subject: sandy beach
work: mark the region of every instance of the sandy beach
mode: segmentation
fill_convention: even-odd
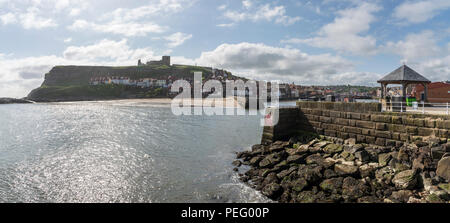
[[[242,106],[236,101],[234,97],[228,97],[220,101],[220,99],[205,98],[201,99],[180,99],[160,98],[138,99],[132,99],[110,100],[88,101],[66,102],[60,102],[48,103],[51,104],[84,104],[101,103],[107,105],[132,106],[138,106],[161,107],[170,107],[174,103],[189,105],[193,107],[200,107],[204,106],[211,107],[220,106],[220,102],[224,108],[241,108]]]

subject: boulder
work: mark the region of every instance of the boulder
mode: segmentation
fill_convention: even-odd
[[[433,147],[435,148],[431,148],[431,155],[432,159],[440,160],[446,152],[446,148],[442,147]]]
[[[291,186],[293,191],[299,192],[304,191],[302,190],[308,186],[308,183],[306,179],[302,178],[299,178],[291,182]]]
[[[386,184],[390,184],[391,181],[394,176],[395,172],[395,170],[391,167],[387,166],[380,169],[379,169],[375,172],[375,176],[378,182],[382,182]]]
[[[354,161],[356,158],[354,154],[346,151],[343,151],[340,155],[340,157],[344,158],[347,161]]]
[[[325,159],[319,154],[313,154],[307,157],[306,158],[306,164],[319,164],[319,165],[324,162]]]
[[[409,153],[407,148],[406,147],[402,147],[398,152],[396,157],[395,157],[398,161],[403,162],[408,162],[409,160]]]
[[[370,164],[366,164],[359,166],[359,172],[362,178],[369,177],[374,177],[375,173],[375,172],[379,167],[378,163],[368,163]]]
[[[282,157],[281,156],[281,155],[277,153],[274,153],[267,156],[259,162],[259,166],[262,168],[268,168],[273,166],[280,162]]]
[[[262,183],[261,183],[263,187],[266,185],[274,183],[278,184],[279,182],[278,178],[275,173],[272,172],[268,174],[264,179]]]
[[[302,161],[303,161],[304,156],[300,155],[292,155],[288,157],[286,161],[287,161],[288,164],[292,163],[296,163],[297,164],[301,162]]]
[[[417,176],[416,171],[412,170],[405,170],[395,175],[393,179],[392,178],[392,182],[397,188],[402,189],[413,189],[417,184]]]
[[[428,201],[426,202],[435,203],[442,203],[445,201],[443,200],[436,194],[431,194],[429,195],[428,195],[426,199]]]
[[[354,175],[358,172],[358,167],[356,166],[341,164],[335,164],[334,170],[337,174],[341,176]]]
[[[365,197],[358,198],[357,201],[359,203],[382,203],[383,201],[379,198],[378,198],[375,196],[363,196]]]
[[[413,195],[412,191],[408,190],[401,190],[397,191],[394,191],[391,196],[391,200],[398,201],[396,202],[401,202],[405,203],[409,201],[410,197],[414,196]]]
[[[294,166],[286,170],[284,170],[277,174],[277,177],[281,179],[282,179],[294,172],[298,170],[298,167],[296,166]]]
[[[238,152],[237,155],[237,159],[243,159],[250,156],[250,152],[248,151],[244,151],[242,152]]]
[[[236,160],[232,162],[232,165],[238,167],[239,167],[243,164],[242,163],[240,160]]]
[[[438,187],[444,190],[448,193],[450,194],[450,183],[444,183],[446,184],[443,183],[441,184],[439,184]]]
[[[300,167],[299,168],[297,173],[299,177],[306,179],[309,183],[313,184],[321,180],[322,176],[321,171],[322,173],[323,167],[316,165],[305,165]]]
[[[438,165],[436,171],[437,176],[438,176],[444,179],[448,182],[450,182],[450,157],[443,157],[438,163]]]
[[[314,193],[311,191],[301,191],[296,198],[296,202],[301,203],[314,203],[316,201],[316,197]]]
[[[379,165],[383,167],[387,165],[391,159],[392,157],[393,156],[389,153],[383,153],[378,155],[378,161]]]
[[[320,185],[319,185],[322,190],[333,193],[338,193],[341,191],[342,187],[343,179],[342,177],[337,177],[339,178],[333,178],[324,180]]]
[[[338,153],[343,151],[343,147],[342,145],[334,144],[328,144],[327,146],[323,148],[323,150],[325,153],[332,154]]]
[[[356,139],[354,138],[348,138],[350,139],[346,139],[344,142],[344,144],[352,146],[356,144]]]
[[[278,184],[276,183],[272,183],[267,185],[262,189],[261,193],[266,196],[272,199],[275,199],[281,195],[283,190],[282,191],[282,187]]]
[[[324,177],[328,179],[330,178],[337,177],[337,174],[331,169],[326,169],[323,174]]]
[[[321,149],[325,147],[329,144],[331,143],[327,141],[321,141],[319,142],[314,144],[313,146],[318,148],[322,148]]]
[[[364,196],[368,193],[369,189],[370,188],[363,183],[363,182],[352,177],[347,177],[343,180],[342,189],[342,195],[344,199],[348,201],[352,201],[359,198]]]
[[[368,162],[370,159],[370,155],[367,151],[363,150],[356,152],[355,155],[356,159],[358,159],[364,163],[364,162]]]
[[[264,158],[260,156],[256,156],[258,157],[252,157],[254,158],[250,159],[249,164],[252,166],[258,166],[260,161]]]

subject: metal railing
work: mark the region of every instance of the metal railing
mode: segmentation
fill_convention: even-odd
[[[407,103],[403,101],[399,101],[397,102],[393,101],[388,103],[387,103],[382,106],[382,111],[385,112],[406,112],[428,114],[432,114],[449,115],[450,113],[450,103],[437,103],[417,102]]]

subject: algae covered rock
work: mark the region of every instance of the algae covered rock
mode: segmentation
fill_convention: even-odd
[[[328,144],[324,149],[323,147],[323,151],[326,153],[331,154],[339,153],[343,151],[343,146],[341,145],[333,144]]]
[[[395,186],[400,189],[413,189],[417,184],[417,176],[416,171],[412,170],[405,170],[395,175],[392,181]]]
[[[267,185],[261,190],[262,194],[272,199],[274,199],[281,195],[282,191],[282,187],[278,184],[276,183],[272,183]]]
[[[342,164],[335,164],[334,170],[338,175],[343,176],[350,175],[354,175],[358,172],[358,168],[357,166]]]
[[[343,178],[341,177],[337,177],[339,178],[333,178],[324,180],[320,185],[319,185],[322,190],[334,193],[338,193],[342,188]]]
[[[448,182],[450,182],[450,157],[443,157],[438,163],[438,165],[436,171],[437,176],[438,176],[444,179]]]

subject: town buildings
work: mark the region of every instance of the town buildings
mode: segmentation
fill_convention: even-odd
[[[428,102],[431,103],[445,103],[450,102],[450,83],[446,82],[436,82],[428,84]],[[424,87],[421,85],[416,85],[414,89],[412,94],[418,101],[422,101],[424,97]]]

